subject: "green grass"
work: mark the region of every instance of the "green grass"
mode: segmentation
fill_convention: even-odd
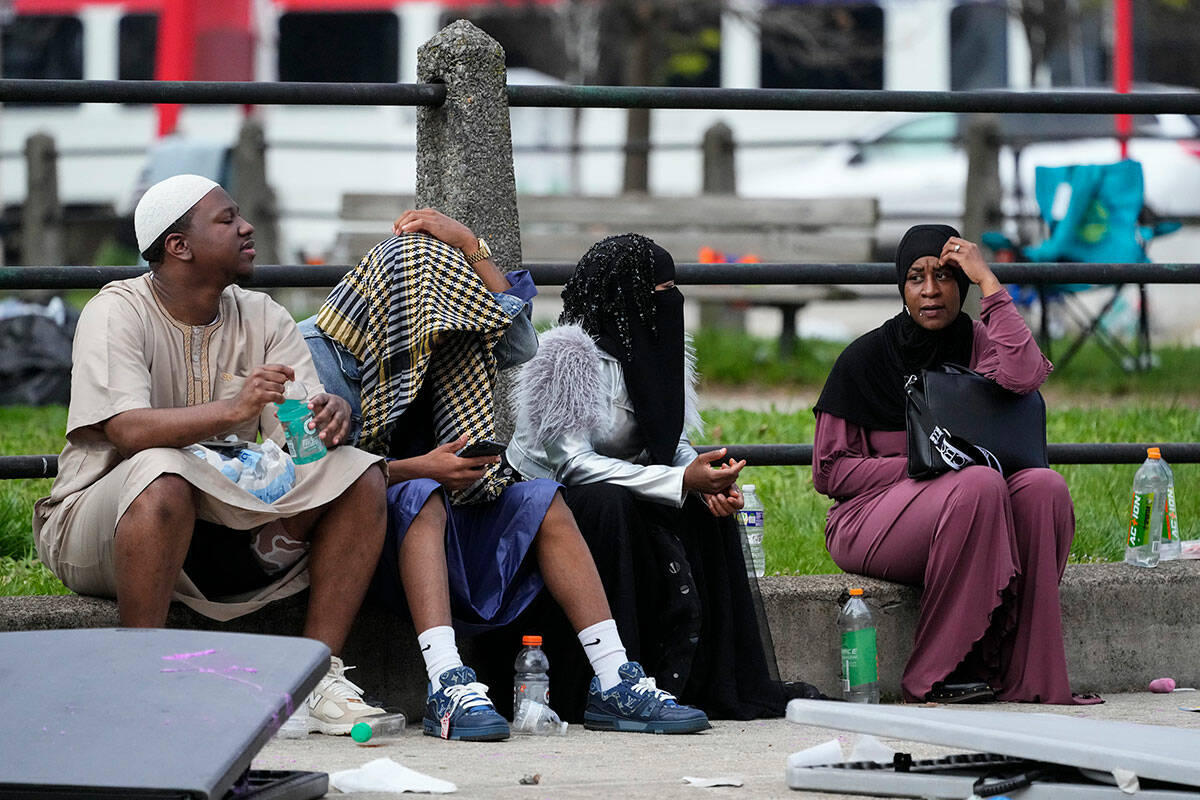
[[[63,595],[72,593],[36,558],[15,559],[8,557],[0,557],[0,596],[49,595]]]
[[[792,355],[785,359],[779,359],[777,341],[753,337],[739,332],[709,329],[699,331],[695,337],[698,361],[705,383],[718,386],[757,386],[819,390],[845,343],[801,339]],[[1176,398],[1194,403],[1196,395],[1196,375],[1200,374],[1200,349],[1174,345],[1155,347],[1154,354],[1160,366],[1143,373],[1126,373],[1093,344],[1089,342],[1066,367],[1051,373],[1043,391],[1055,396],[1062,394],[1082,395],[1090,399],[1101,395],[1108,399],[1147,397],[1159,401]],[[1056,342],[1051,354],[1060,355],[1066,352],[1066,343]]]
[[[1162,365],[1147,373],[1132,375],[1122,372],[1099,351],[1089,346],[1064,370],[1053,373],[1044,390],[1048,396],[1048,438],[1050,442],[1200,441],[1200,404],[1195,391],[1195,376],[1200,374],[1200,349],[1169,347],[1155,349]],[[768,574],[809,574],[837,572],[824,547],[823,524],[830,501],[814,492],[808,466],[748,468],[742,480],[756,484],[767,513],[768,533],[765,542]],[[701,331],[696,341],[707,384],[815,395],[843,344],[803,340],[795,356],[779,362],[773,342],[726,332]],[[1127,510],[1134,465],[1080,465],[1058,467],[1068,482],[1075,504],[1078,529],[1071,556],[1073,562],[1110,561],[1122,558],[1121,530]],[[33,557],[30,517],[34,500],[49,493],[50,480],[0,480],[0,594],[30,594],[66,591]],[[708,427],[702,443],[803,443],[812,441],[813,417],[807,407],[799,411],[710,411],[705,414]],[[61,449],[66,413],[64,407],[0,409],[0,430],[6,431],[0,449],[5,454],[55,453]],[[1178,510],[1183,538],[1200,538],[1200,494],[1189,489],[1200,484],[1200,464],[1176,464]]]
[[[744,470],[742,482],[754,483],[765,508],[768,529],[764,541],[768,574],[813,574],[838,572],[824,548],[824,518],[831,501],[814,491],[809,467],[755,467]],[[1196,407],[1177,402],[1157,403],[1138,401],[1097,408],[1079,405],[1053,406],[1048,410],[1047,435],[1050,442],[1153,441],[1198,441],[1200,433]],[[1068,483],[1075,504],[1077,528],[1071,556],[1072,562],[1108,562],[1123,558],[1122,527],[1128,507],[1134,465],[1066,465],[1057,467]],[[813,417],[808,409],[791,413],[735,411],[706,412],[708,429],[702,443],[720,444],[801,443],[812,441]],[[1200,496],[1187,489],[1200,483],[1200,464],[1173,464],[1178,491],[1177,502],[1182,538],[1200,538]]]
[[[51,479],[35,480],[0,480],[0,595],[65,594],[69,591],[35,558],[32,535],[32,508],[35,500],[50,493]],[[52,406],[42,408],[0,407],[0,429],[5,431],[2,449],[4,455],[57,453],[62,449],[66,418],[66,407]]]

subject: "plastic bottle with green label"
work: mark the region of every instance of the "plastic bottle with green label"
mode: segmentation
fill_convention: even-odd
[[[286,448],[296,464],[305,464],[322,458],[327,451],[317,432],[313,415],[307,404],[308,389],[302,381],[287,381],[284,386],[284,401],[277,404],[277,416],[284,429]]]
[[[1160,556],[1161,561],[1174,560],[1180,558],[1181,552],[1180,529],[1177,516],[1175,492],[1175,484],[1173,472],[1165,458],[1161,458],[1159,463],[1167,478],[1167,486],[1165,499]]]
[[[1160,559],[1160,551],[1165,525],[1170,525],[1170,520],[1166,513],[1169,483],[1167,472],[1163,467],[1159,448],[1152,447],[1147,449],[1147,458],[1135,474],[1129,515],[1125,527],[1125,539],[1126,543],[1125,562],[1132,565],[1147,567],[1156,567]]]
[[[863,598],[863,589],[852,587],[849,591],[850,597],[838,615],[838,626],[841,642],[841,673],[843,697],[848,702],[879,703],[876,628],[869,608]]]

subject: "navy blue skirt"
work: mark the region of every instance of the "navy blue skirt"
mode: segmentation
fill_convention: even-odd
[[[554,481],[539,479],[515,483],[490,503],[465,506],[451,506],[444,492],[440,493],[447,513],[446,556],[452,614],[456,628],[471,633],[509,624],[536,599],[544,584],[535,559],[530,553],[537,532],[560,485]],[[387,488],[388,528],[383,554],[370,590],[374,599],[392,608],[397,614],[409,614],[398,574],[398,550],[410,525],[432,494],[443,487],[432,479],[412,479]]]

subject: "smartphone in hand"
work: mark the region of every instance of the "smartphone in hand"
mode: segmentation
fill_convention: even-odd
[[[470,443],[455,453],[457,456],[463,458],[472,458],[499,455],[505,451],[507,446],[501,443],[490,440],[484,439]]]

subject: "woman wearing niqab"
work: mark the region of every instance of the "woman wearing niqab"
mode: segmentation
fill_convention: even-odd
[[[811,685],[780,683],[755,577],[749,575],[734,515],[743,503],[735,481],[744,462],[722,461],[724,450],[698,455],[687,435],[701,425],[696,411],[694,355],[684,331],[682,295],[674,285],[675,267],[669,252],[643,236],[628,234],[604,239],[586,253],[563,291],[564,308],[557,327],[541,335],[538,354],[523,368],[517,392],[517,425],[506,459],[527,478],[551,478],[566,486],[565,496],[595,557],[623,642],[661,686],[712,717],[745,719],[781,715],[789,695],[821,696]]]
[[[1064,651],[1058,587],[1067,561],[1075,527],[1073,506],[1064,479],[1051,469],[1025,469],[1008,476],[979,464],[922,481],[907,477],[904,385],[909,376],[947,362],[967,366],[1020,395],[1037,390],[1052,369],[1005,291],[973,244],[945,225],[918,225],[906,232],[896,255],[897,282],[905,304],[900,313],[849,345],[836,362],[817,403],[812,477],[816,490],[836,500],[826,519],[826,544],[836,564],[845,571],[923,587],[915,641],[900,684],[906,701],[976,702],[991,699],[1067,704],[1094,700],[1071,694]],[[982,289],[981,320],[973,321],[960,307],[971,282]]]

